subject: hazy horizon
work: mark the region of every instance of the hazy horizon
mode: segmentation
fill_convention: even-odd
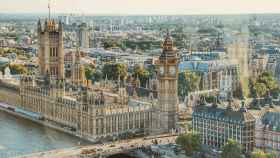
[[[279,14],[280,12],[279,5],[280,7],[280,1],[278,0],[212,0],[209,2],[205,2],[205,0],[145,0],[138,1],[130,0],[60,0],[51,0],[51,6],[53,14],[70,13],[87,14],[100,15],[205,15],[242,14]],[[8,1],[0,0],[1,5],[0,8],[0,13],[48,13],[48,0],[10,0]]]

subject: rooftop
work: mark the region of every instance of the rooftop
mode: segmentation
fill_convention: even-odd
[[[218,118],[223,120],[225,119],[233,121],[242,122],[246,122],[255,121],[255,119],[253,115],[244,107],[242,107],[238,110],[235,110],[231,108],[224,108],[220,107],[212,106],[209,104],[207,105],[199,105],[195,108],[194,113],[195,114],[202,114],[210,116],[208,117],[213,117]]]

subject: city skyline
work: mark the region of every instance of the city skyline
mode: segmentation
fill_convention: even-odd
[[[167,158],[210,157],[233,158],[276,157],[280,155],[280,25],[279,0],[140,0],[12,0],[6,1],[0,0],[0,84],[0,158],[16,157],[27,158],[38,158],[115,157],[130,158],[163,157]]]
[[[276,7],[280,5],[280,1],[274,0],[256,0],[254,1],[250,0],[246,1],[238,0],[229,0],[225,1],[221,0],[213,0],[210,2],[205,2],[202,0],[173,0],[170,6],[170,1],[166,0],[156,0],[150,1],[146,0],[138,1],[120,0],[116,1],[102,0],[61,0],[59,1],[51,0],[51,8],[53,14],[60,13],[70,13],[93,14],[112,14],[116,15],[127,14],[131,15],[140,14],[146,15],[149,14],[163,15],[170,14],[176,15],[183,14],[236,14],[263,13],[280,13],[280,10]],[[19,0],[12,0],[8,1],[0,0],[5,5],[1,5],[0,9],[2,13],[48,13],[48,0],[24,0],[24,2]]]

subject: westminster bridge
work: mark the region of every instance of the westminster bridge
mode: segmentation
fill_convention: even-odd
[[[139,149],[151,146],[151,145],[156,144],[163,145],[176,143],[175,142],[177,135],[159,135],[157,136],[152,136],[148,137],[125,140],[124,140],[113,142],[103,144],[99,144],[87,146],[79,146],[67,149],[62,149],[32,154],[19,157],[17,158],[72,158],[81,158],[104,157],[108,157],[116,154],[125,153],[138,149]]]

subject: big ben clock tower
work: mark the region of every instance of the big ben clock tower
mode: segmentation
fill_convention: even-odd
[[[163,44],[163,49],[158,61],[157,60],[157,65],[158,89],[158,103],[154,109],[154,119],[153,126],[154,130],[159,131],[155,133],[164,133],[171,132],[171,130],[175,128],[177,120],[178,104],[177,86],[178,74],[178,56],[177,52],[174,48],[172,39],[168,33]]]

